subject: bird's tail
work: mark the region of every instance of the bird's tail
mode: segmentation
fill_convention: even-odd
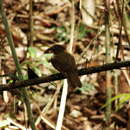
[[[71,86],[75,88],[83,86],[82,85],[80,79],[78,76],[78,73],[76,72],[72,73],[71,71],[67,76],[68,81]]]

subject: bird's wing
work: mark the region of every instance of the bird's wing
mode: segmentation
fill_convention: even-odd
[[[74,69],[74,72],[77,68],[76,69],[76,64],[74,59],[73,56],[69,55],[71,54],[66,53],[62,53],[59,55],[57,55],[52,58],[51,61],[54,67],[58,70],[63,73],[65,73],[69,71],[73,71]]]

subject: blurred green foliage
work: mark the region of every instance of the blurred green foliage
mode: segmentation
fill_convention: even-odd
[[[96,90],[95,87],[91,84],[87,83],[84,83],[81,88],[76,89],[79,91],[83,94],[85,94],[89,95],[90,93],[90,96],[92,92],[93,94]]]
[[[60,26],[62,27],[57,27],[56,30],[57,32],[55,38],[59,41],[69,42],[70,37],[68,36],[70,35],[69,32],[65,26]]]
[[[77,39],[80,40],[86,36],[87,34],[87,33],[91,32],[91,30],[87,30],[86,25],[82,24],[79,24],[77,28]]]
[[[115,96],[112,98],[106,103],[101,107],[103,108],[107,106],[107,105],[117,100],[118,100],[118,104],[116,104],[116,110],[118,110],[122,108],[124,104],[128,102],[130,99],[130,93],[123,93],[121,94],[117,94],[119,95]]]

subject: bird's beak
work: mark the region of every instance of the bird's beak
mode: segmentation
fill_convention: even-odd
[[[51,49],[50,48],[46,50],[45,51],[44,53],[46,54],[47,53],[53,53]]]
[[[54,56],[54,55],[51,49],[50,48],[46,50],[45,49],[44,54],[48,56],[47,57],[48,62],[50,62],[52,57]]]

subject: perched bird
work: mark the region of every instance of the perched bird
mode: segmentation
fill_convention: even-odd
[[[75,88],[77,87],[81,87],[81,82],[78,76],[77,66],[76,65],[75,60],[73,56],[67,52],[66,51],[64,47],[60,45],[55,45],[51,47],[45,52],[48,53],[52,53],[55,55],[50,59],[52,60],[50,60],[53,66],[60,72],[67,77],[68,82],[71,86]]]

